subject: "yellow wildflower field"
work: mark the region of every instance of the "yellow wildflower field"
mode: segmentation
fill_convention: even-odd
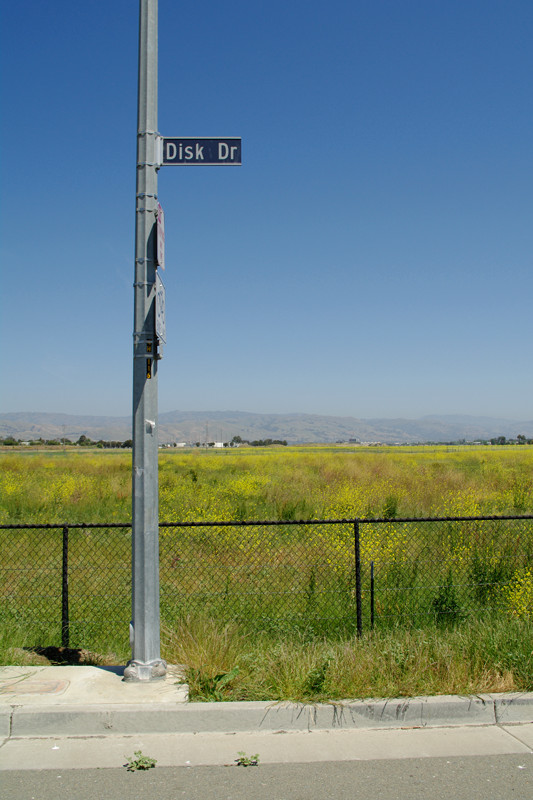
[[[282,519],[479,515],[533,512],[533,447],[448,447],[340,448],[322,447],[254,448],[217,451],[161,451],[159,459],[160,519],[170,521],[205,520]],[[131,454],[123,451],[88,451],[74,448],[58,452],[3,453],[0,457],[0,522],[127,521],[131,513]]]
[[[325,446],[202,451],[161,451],[159,458],[159,508],[160,528],[161,619],[164,631],[201,630],[209,623],[218,632],[236,624],[243,642],[284,639],[319,642],[326,648],[309,674],[328,675],[336,662],[333,647],[353,650],[359,615],[369,644],[381,642],[369,662],[367,684],[355,687],[347,678],[361,670],[350,668],[333,682],[328,693],[370,691],[375,685],[373,664],[388,641],[401,676],[380,691],[441,690],[448,667],[441,667],[431,684],[437,658],[429,653],[427,681],[405,684],[404,655],[423,642],[448,642],[459,636],[457,664],[464,664],[464,649],[476,630],[485,639],[473,648],[472,663],[479,666],[481,677],[455,675],[449,690],[527,688],[531,682],[531,664],[522,655],[530,650],[533,595],[533,519],[431,521],[430,517],[470,517],[532,514],[533,510],[533,447],[425,447],[355,448]],[[69,634],[71,645],[106,654],[110,649],[126,658],[131,586],[131,452],[71,449],[52,452],[5,452],[0,455],[0,524],[6,527],[2,533],[0,640],[23,647],[60,638],[63,563],[62,529],[9,530],[9,524],[92,523],[98,527],[68,529]],[[261,696],[258,689],[240,688],[238,698]],[[397,637],[402,629],[410,640],[399,655]],[[356,531],[359,535],[360,581],[356,583]],[[353,520],[304,525],[299,520]],[[174,658],[189,661],[193,656],[179,652]],[[280,688],[279,697],[290,696],[292,689]],[[248,655],[240,656],[243,677]],[[298,692],[308,692],[309,675]],[[419,656],[413,675],[421,673]],[[222,670],[217,660],[213,675]]]

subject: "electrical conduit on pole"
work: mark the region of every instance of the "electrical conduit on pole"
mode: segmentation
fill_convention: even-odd
[[[130,630],[132,657],[124,670],[124,679],[130,681],[147,681],[164,678],[167,666],[160,656],[158,485],[158,444],[157,341],[155,331],[155,234],[157,214],[157,15],[157,0],[140,0],[137,158],[133,359],[133,433],[132,496],[132,622]]]

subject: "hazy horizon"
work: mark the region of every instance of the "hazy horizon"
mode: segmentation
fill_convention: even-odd
[[[435,413],[425,414],[416,417],[396,414],[385,416],[364,417],[351,414],[324,414],[292,410],[279,412],[263,411],[251,411],[247,409],[181,409],[176,408],[167,410],[159,409],[159,416],[166,416],[174,414],[207,415],[216,415],[235,414],[265,416],[304,416],[327,417],[342,419],[371,420],[410,420],[414,421],[426,419],[483,420],[517,422],[528,422],[533,420],[533,413],[531,419],[480,414],[463,414],[459,413],[449,414],[439,414]],[[28,410],[0,411],[0,417],[19,415],[40,415],[61,416],[130,419],[131,413],[108,414],[104,413],[81,413],[69,411],[44,411],[33,409]]]

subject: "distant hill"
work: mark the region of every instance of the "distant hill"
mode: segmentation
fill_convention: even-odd
[[[512,438],[522,434],[529,438],[533,437],[533,421],[515,421],[504,419],[458,415],[426,416],[418,419],[388,418],[365,419],[296,413],[292,414],[262,414],[237,411],[173,412],[159,414],[159,437],[161,443],[180,441],[230,441],[236,434],[245,439],[284,439],[291,443],[328,443],[356,438],[361,441],[377,441],[385,443],[402,443],[422,441],[455,441],[461,439],[471,441],[501,436]],[[75,442],[82,434],[94,440],[125,440],[131,438],[131,417],[88,416],[33,412],[0,413],[0,437],[12,436],[18,439],[55,438],[65,437]]]

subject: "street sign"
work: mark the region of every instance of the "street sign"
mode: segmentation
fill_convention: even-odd
[[[156,258],[158,267],[165,269],[165,240],[164,217],[164,212],[159,202],[157,208],[157,227],[156,231],[157,249],[157,253]]]
[[[159,141],[160,151],[160,165],[241,165],[241,137],[219,138],[200,137],[188,138],[174,138],[160,137]]]
[[[165,288],[160,278],[158,273],[156,273],[156,280],[155,317],[156,335],[159,341],[166,345],[166,333],[165,310]]]

